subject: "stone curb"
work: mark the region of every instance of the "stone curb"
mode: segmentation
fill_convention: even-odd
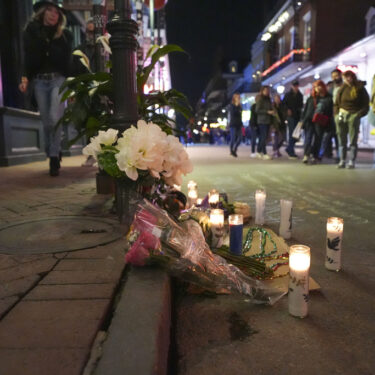
[[[164,271],[152,268],[133,268],[129,271],[125,286],[122,291],[108,332],[107,338],[103,345],[101,357],[93,375],[129,375],[133,374],[142,375],[166,375],[168,370],[168,357],[170,338],[171,314],[171,294],[170,279]]]

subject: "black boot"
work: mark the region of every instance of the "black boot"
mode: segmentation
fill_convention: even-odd
[[[59,176],[60,162],[58,157],[51,157],[50,160],[50,172],[49,170],[50,176]]]

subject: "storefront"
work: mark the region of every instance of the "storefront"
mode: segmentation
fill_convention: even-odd
[[[301,90],[305,94],[309,91],[312,82],[317,79],[321,79],[326,83],[331,80],[331,71],[337,68],[343,71],[350,69],[357,74],[358,79],[366,82],[366,88],[370,96],[373,89],[373,80],[375,76],[375,35],[371,35],[355,43],[349,47],[317,65],[304,72],[299,78],[301,83]],[[374,132],[375,126],[375,117],[371,112],[369,116],[363,117],[361,121],[361,127],[359,143],[363,147],[375,147],[375,136]]]

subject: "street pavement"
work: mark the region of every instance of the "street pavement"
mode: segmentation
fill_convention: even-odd
[[[242,296],[222,295],[213,298],[185,293],[179,296],[176,302],[175,333],[175,359],[172,373],[180,375],[233,375],[263,374],[270,375],[308,375],[325,374],[375,375],[375,253],[374,238],[375,208],[373,152],[360,152],[355,170],[337,169],[331,160],[324,160],[322,165],[303,165],[300,160],[288,160],[285,155],[280,159],[269,161],[250,159],[250,147],[240,146],[238,159],[230,156],[228,147],[213,147],[193,146],[187,148],[196,169],[184,180],[185,189],[188,180],[193,179],[198,183],[199,196],[203,197],[212,187],[228,194],[230,199],[250,203],[254,215],[254,191],[263,187],[267,192],[266,215],[266,226],[278,233],[279,213],[279,199],[292,198],[294,202],[293,215],[293,237],[288,243],[301,243],[311,247],[311,267],[310,274],[321,286],[320,290],[310,294],[309,315],[304,319],[295,318],[288,314],[288,297],[284,297],[272,307],[249,304]],[[344,218],[344,231],[342,257],[343,266],[340,272],[327,271],[324,266],[325,254],[326,219],[332,215]]]
[[[0,375],[81,375],[89,358],[94,339],[107,325],[106,317],[112,306],[112,299],[124,269],[124,239],[117,235],[112,242],[106,241],[100,246],[91,245],[90,249],[84,249],[88,235],[77,236],[69,233],[68,224],[62,225],[57,232],[42,226],[39,233],[39,223],[33,226],[35,233],[22,233],[22,225],[18,234],[20,243],[24,246],[9,254],[0,253]],[[52,218],[89,217],[117,222],[116,218],[109,213],[114,199],[109,195],[97,195],[95,183],[96,168],[81,167],[84,156],[63,158],[60,177],[49,177],[48,172],[48,161],[39,162],[0,169],[0,229],[16,223]],[[34,245],[40,240],[41,250],[46,243],[53,249],[63,242],[82,249],[75,251],[64,251],[60,248],[56,253],[35,254],[28,251],[28,241]],[[17,238],[17,231],[12,235]],[[13,244],[18,239],[12,238]]]
[[[176,296],[175,338],[172,342],[175,355],[170,374],[296,374],[375,374],[374,345],[375,291],[373,231],[375,200],[374,187],[373,152],[360,153],[358,167],[354,170],[337,170],[333,164],[306,166],[299,161],[291,161],[285,157],[271,161],[249,159],[249,147],[240,146],[238,159],[231,157],[226,146],[188,146],[195,169],[184,181],[196,179],[201,195],[213,188],[227,192],[230,199],[248,202],[253,208],[255,188],[267,189],[267,225],[276,232],[278,225],[278,200],[286,196],[294,199],[294,223],[292,243],[303,243],[312,247],[311,275],[321,286],[321,291],[311,295],[309,316],[301,321],[287,314],[287,296],[272,307],[249,305],[241,296],[221,296],[210,298],[192,295]],[[0,252],[0,375],[82,374],[88,361],[95,337],[101,337],[108,327],[108,312],[112,310],[113,297],[124,270],[124,238],[115,238],[112,242],[84,249],[88,234],[83,237],[81,250],[32,254],[21,248],[12,254]],[[15,223],[76,216],[116,220],[111,211],[113,198],[109,195],[97,195],[95,189],[95,168],[82,168],[83,156],[64,158],[60,177],[49,177],[47,161],[0,169],[0,230]],[[131,369],[124,373],[148,374],[158,360],[158,374],[164,373],[163,354],[145,354],[141,351],[149,349],[154,353],[168,348],[168,302],[167,281],[160,275],[151,275],[147,270],[133,271],[133,279],[127,275],[133,286],[125,290],[116,319],[121,322],[109,329],[108,345],[96,373],[117,374],[114,367],[127,365]],[[343,270],[339,274],[324,270],[325,240],[325,221],[328,216],[340,216],[344,218]],[[44,227],[33,235],[28,228],[27,238],[41,239],[41,249],[47,243],[53,247],[59,243],[80,242],[78,235],[68,239],[69,231],[50,232]],[[157,337],[162,321],[166,323],[162,336]],[[119,343],[131,331],[130,341]],[[134,304],[126,298],[133,293]],[[24,240],[27,234],[20,232],[19,237]],[[137,286],[144,284],[144,290],[137,290]]]

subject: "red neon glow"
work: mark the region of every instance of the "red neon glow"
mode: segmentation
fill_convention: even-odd
[[[311,48],[306,48],[308,49],[296,49],[291,51],[286,55],[272,65],[266,70],[261,73],[262,77],[264,77],[270,73],[272,71],[287,61],[294,55],[301,55],[306,54],[310,52]]]
[[[343,73],[347,71],[351,71],[357,75],[359,70],[357,66],[353,65],[348,65],[340,64],[342,65],[337,65],[339,66],[335,67]]]

